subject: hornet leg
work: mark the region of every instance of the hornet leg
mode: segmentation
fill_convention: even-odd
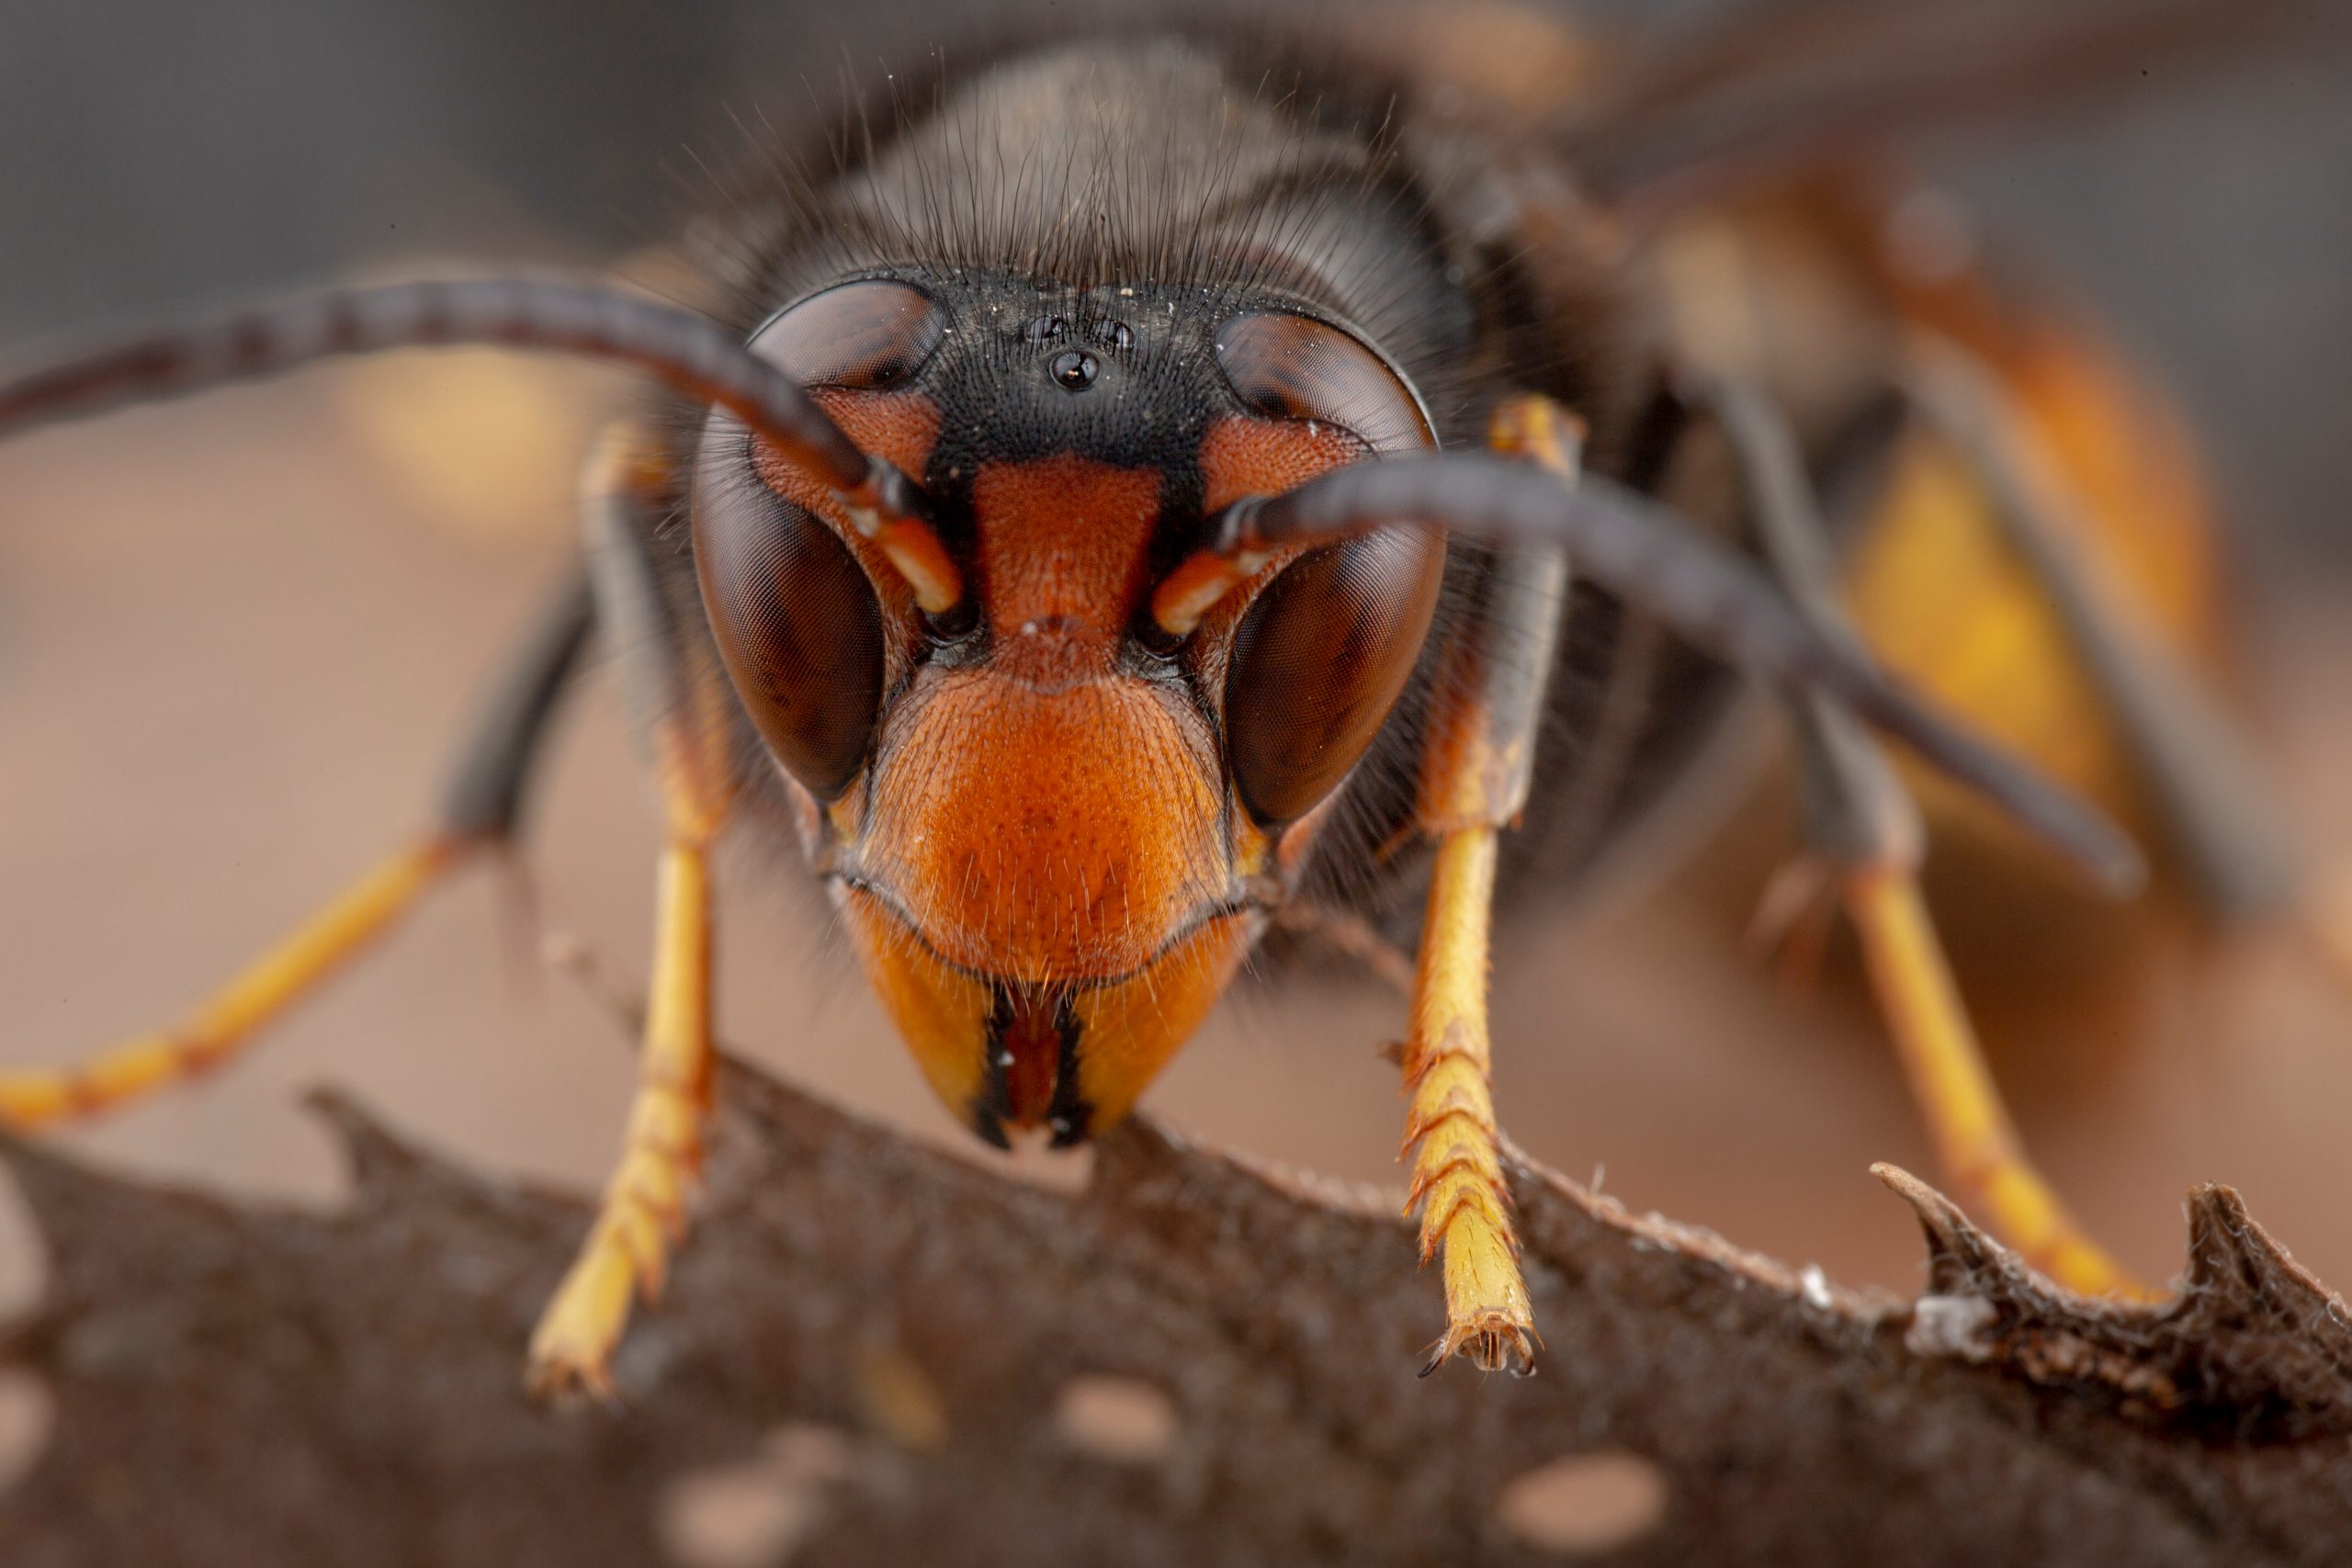
[[[618,1158],[584,1244],[532,1335],[526,1378],[534,1393],[551,1396],[582,1390],[608,1399],[615,1394],[610,1365],[635,1301],[659,1298],[672,1249],[684,1235],[689,1201],[699,1179],[715,1061],[712,1033],[712,904],[707,853],[731,807],[734,788],[725,685],[710,653],[691,633],[699,607],[679,602],[685,592],[662,577],[645,550],[662,478],[635,431],[616,426],[593,459],[585,493],[587,545],[599,618],[621,659],[624,693],[637,732],[652,755],[666,832],[658,877],[655,943],[636,1093]]]
[[[592,610],[584,575],[569,581],[523,646],[464,749],[435,828],[388,854],[331,901],[171,1027],[132,1039],[72,1067],[0,1069],[0,1124],[30,1129],[93,1117],[220,1066],[253,1043],[268,1025],[395,924],[424,893],[474,856],[512,841],[528,777],[591,630]]]
[[[2029,1159],[1992,1078],[1919,889],[1917,873],[1926,850],[1918,812],[1877,743],[1848,716],[1815,698],[1792,699],[1809,847],[1860,935],[1871,984],[1948,1179],[2027,1260],[2058,1283],[2086,1294],[2141,1294],[2144,1289],[2084,1234]],[[1713,410],[1737,456],[1771,566],[1804,612],[1836,635],[1854,637],[1834,597],[1835,570],[1825,528],[1792,434],[1767,402],[1746,389],[1710,383],[1695,389],[1698,399]]]
[[[1401,1059],[1409,1106],[1403,1150],[1412,1164],[1408,1213],[1419,1211],[1421,1258],[1442,1257],[1447,1329],[1432,1348],[1423,1376],[1458,1353],[1490,1371],[1512,1363],[1532,1368],[1535,1335],[1501,1168],[1493,1103],[1487,1010],[1491,919],[1499,830],[1516,821],[1527,796],[1544,693],[1567,589],[1567,563],[1558,550],[1505,550],[1487,583],[1484,612],[1442,667],[1425,751],[1417,820],[1437,847],[1411,993],[1411,1032]],[[1573,479],[1577,465],[1575,421],[1546,400],[1523,397],[1498,410],[1489,437],[1496,449],[1522,455]]]

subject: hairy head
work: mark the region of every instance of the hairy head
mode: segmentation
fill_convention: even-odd
[[[1431,448],[1440,432],[1408,363],[1459,360],[1471,333],[1470,307],[1424,200],[1369,127],[1326,127],[1180,42],[1028,57],[945,96],[833,180],[799,189],[754,269],[768,316],[751,332],[754,351],[788,371],[862,447],[916,478],[969,600],[934,615],[823,489],[721,410],[696,433],[690,511],[698,572],[720,655],[780,775],[872,981],[938,1092],[987,1137],[1040,1125],[1069,1143],[1122,1115],[1221,993],[1417,667],[1445,568],[1442,536],[1408,528],[1275,551],[1172,633],[1150,613],[1154,595],[1221,507],[1382,453]]]

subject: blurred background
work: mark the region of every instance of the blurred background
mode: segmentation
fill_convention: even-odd
[[[615,378],[537,361],[412,355],[46,433],[0,447],[0,1062],[67,1058],[168,1018],[424,818],[462,716],[571,548],[572,470]],[[222,0],[207,6],[11,0],[0,17],[0,352],[14,359],[94,331],[332,278],[463,259],[595,266],[668,234],[703,185],[697,160],[763,104],[792,101],[850,52],[920,48],[924,6],[798,4]],[[2267,60],[2156,74],[2098,103],[1922,148],[1922,164],[2003,244],[2082,301],[2173,391],[2208,447],[2240,572],[2246,726],[2312,843],[2352,863],[2352,728],[2345,723],[2352,548],[2352,54],[2301,49]],[[1890,1054],[1848,987],[1789,998],[1737,944],[1744,905],[1717,878],[1668,890],[1595,926],[1539,915],[1510,930],[1498,954],[1498,1077],[1507,1125],[1535,1154],[1624,1198],[1849,1282],[1913,1288],[1921,1251],[1906,1211],[1864,1174],[1878,1158],[1933,1170]],[[2185,1190],[2223,1179],[2325,1280],[2352,1283],[2352,1001],[2284,937],[2216,952],[2177,947],[2073,1018],[1987,1018],[2029,1143],[2092,1230],[2153,1278],[2178,1266]],[[591,1187],[616,1146],[629,1080],[625,1042],[598,1006],[512,941],[493,879],[467,875],[232,1072],[72,1137],[104,1160],[230,1190],[328,1201],[338,1180],[328,1145],[292,1106],[308,1084],[349,1084],[400,1125],[483,1166]],[[1398,1096],[1375,1046],[1400,1032],[1399,1007],[1375,985],[1323,974],[1234,996],[1146,1103],[1208,1138],[1363,1180],[1394,1184]],[[838,946],[768,863],[745,859],[725,886],[724,1032],[757,1060],[976,1158],[991,1158],[940,1112]],[[649,935],[654,823],[607,686],[592,682],[550,758],[529,857],[543,916],[637,985]],[[0,1314],[37,1288],[39,1258],[0,1195]],[[1710,7],[1627,4],[1601,14],[1679,26]]]

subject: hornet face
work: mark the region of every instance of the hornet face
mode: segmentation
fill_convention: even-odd
[[[1044,1127],[1067,1145],[1117,1119],[1203,1019],[1262,927],[1334,789],[1363,753],[1414,668],[1436,604],[1444,545],[1424,532],[1393,530],[1273,559],[1178,639],[1160,630],[1149,604],[1208,514],[1241,496],[1285,490],[1329,468],[1432,440],[1419,401],[1392,367],[1346,329],[1272,291],[1167,292],[1129,286],[1072,290],[1005,276],[904,274],[835,283],[782,310],[754,339],[754,349],[789,370],[864,448],[918,476],[937,507],[939,537],[973,591],[952,621],[926,617],[870,541],[826,512],[827,495],[722,413],[708,419],[697,455],[692,504],[702,591],[728,673],[773,756],[799,787],[804,830],[873,984],[941,1098],[992,1142],[1012,1127]]]
[[[1445,569],[1442,536],[1406,527],[1268,555],[1239,585],[1203,594],[1166,629],[1173,571],[1200,544],[1204,519],[1238,498],[1285,491],[1332,467],[1436,445],[1433,423],[1401,363],[1451,364],[1471,329],[1438,244],[1416,225],[1412,195],[1384,186],[1360,135],[1307,133],[1266,104],[1234,127],[1231,86],[1210,61],[1178,45],[1125,57],[1044,56],[978,83],[988,139],[958,137],[953,104],[846,181],[801,194],[743,292],[775,310],[750,335],[753,351],[786,370],[865,452],[902,468],[928,498],[935,549],[965,590],[944,615],[925,615],[908,579],[822,488],[721,412],[707,418],[695,453],[690,513],[703,600],[733,689],[797,798],[802,835],[877,992],[942,1100],[988,1140],[1037,1126],[1069,1145],[1120,1118],[1210,1010],[1302,864],[1317,827],[1416,670]]]

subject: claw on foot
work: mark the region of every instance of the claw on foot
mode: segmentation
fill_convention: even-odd
[[[529,1348],[526,1385],[534,1397],[558,1401],[584,1393],[610,1405],[617,1401],[610,1367],[636,1301],[656,1303],[667,1282],[669,1250],[685,1233],[688,1203],[698,1181],[702,1149],[690,1123],[676,1143],[664,1143],[655,1132],[675,1121],[677,1096],[656,1089],[646,1096],[634,1120],[631,1142],[590,1236],[539,1321]]]
[[[1525,1375],[1532,1372],[1535,1346],[1532,1303],[1521,1268],[1498,1168],[1487,1172],[1458,1164],[1432,1186],[1423,1202],[1423,1256],[1442,1254],[1448,1331],[1434,1346],[1420,1375],[1427,1377],[1446,1360],[1460,1354],[1487,1372],[1510,1369]]]
[[[1530,1377],[1535,1374],[1534,1352],[1540,1342],[1522,1314],[1517,1317],[1505,1309],[1491,1309],[1454,1325],[1430,1347],[1428,1357],[1418,1376],[1427,1378],[1455,1355],[1465,1357],[1483,1372],[1510,1371],[1516,1377]]]
[[[526,1361],[526,1388],[534,1398],[557,1403],[585,1395],[609,1405],[617,1404],[617,1390],[611,1373],[611,1361],[626,1323],[633,1293],[635,1269],[624,1246],[599,1236],[575,1264],[534,1330]]]

